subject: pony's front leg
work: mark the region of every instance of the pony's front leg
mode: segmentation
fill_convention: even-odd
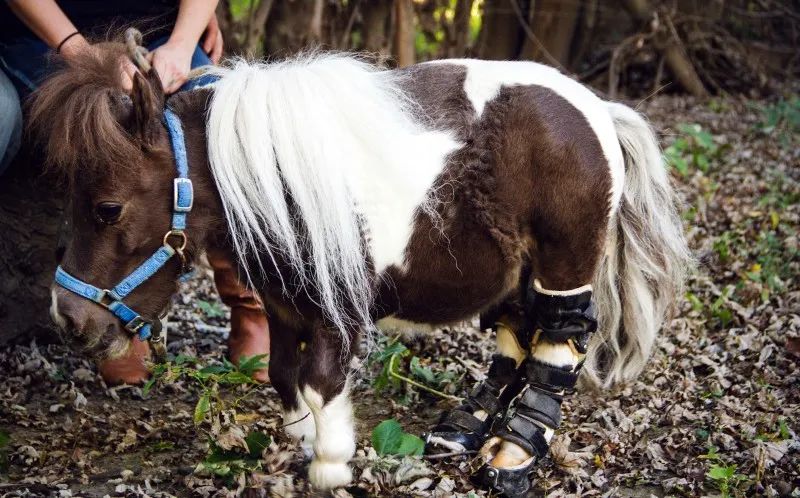
[[[355,452],[355,434],[353,412],[349,394],[349,386],[348,377],[353,344],[356,338],[354,333],[347,341],[340,332],[332,329],[319,328],[314,330],[313,338],[303,353],[304,357],[300,374],[299,385],[302,397],[313,415],[316,432],[316,438],[313,444],[314,456],[309,468],[309,480],[316,488],[327,489],[343,486],[351,482],[353,476],[348,464]]]
[[[282,321],[278,312],[270,315],[270,325],[272,340],[269,367],[269,374],[272,385],[279,395],[283,409],[282,415],[284,431],[291,437],[299,443],[306,456],[310,457],[313,452],[313,444],[316,437],[316,431],[313,415],[301,393],[298,385],[301,367],[301,357],[304,346],[300,339],[302,331],[292,327]]]
[[[536,280],[533,286],[528,312],[534,324],[529,356],[525,362],[526,386],[511,404],[504,420],[493,428],[493,434],[480,451],[479,459],[483,464],[476,474],[476,479],[508,496],[523,496],[530,487],[529,476],[536,462],[547,454],[550,442],[561,421],[561,403],[565,396],[572,393],[578,378],[578,373],[586,354],[589,337],[597,328],[595,308],[592,299],[592,287],[588,285],[569,290],[547,290]]]

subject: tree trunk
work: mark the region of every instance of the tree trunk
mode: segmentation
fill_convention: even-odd
[[[462,57],[466,56],[471,32],[470,20],[474,0],[457,0],[454,14],[452,30],[452,45],[448,55],[451,57]]]
[[[579,2],[565,2],[561,0],[537,0],[532,2],[529,19],[531,31],[536,37],[537,44],[531,37],[526,37],[521,53],[520,58],[534,60],[554,65],[566,68],[569,63],[570,50],[576,30],[579,11]]]
[[[317,28],[311,25],[318,2],[306,0],[275,0],[271,12],[266,24],[264,45],[265,53],[280,57],[291,55],[305,48],[312,30]]]
[[[415,63],[415,45],[414,10],[412,0],[395,0],[395,32],[394,53],[398,67],[405,67]]]
[[[477,54],[479,58],[498,60],[512,60],[517,58],[522,40],[522,32],[520,28],[520,22],[516,13],[510,2],[518,2],[518,0],[485,0],[483,7],[483,21],[478,43]]]
[[[668,35],[657,41],[657,49],[662,52],[666,64],[681,86],[696,97],[708,97],[708,92],[699,77],[692,63],[683,49],[681,42],[675,35],[671,36]],[[638,23],[647,23],[653,19],[654,11],[648,0],[623,0],[624,7]]]
[[[49,315],[50,293],[49,288],[53,281],[56,264],[56,253],[63,210],[62,191],[51,180],[41,177],[35,166],[39,163],[32,161],[23,154],[0,180],[0,276],[0,345],[15,341],[28,341],[34,337],[46,341],[57,339]]]
[[[361,9],[363,18],[362,25],[362,29],[364,48],[366,51],[383,55],[388,55],[389,51],[389,38],[388,34],[389,22],[391,16],[392,0],[370,0],[362,3]]]
[[[224,38],[225,52],[229,54],[241,55],[253,57],[259,57],[263,55],[263,40],[266,24],[272,9],[275,0],[267,0],[253,1],[246,17],[237,21],[233,19],[230,8],[230,0],[224,0],[218,3],[216,11],[222,33]]]

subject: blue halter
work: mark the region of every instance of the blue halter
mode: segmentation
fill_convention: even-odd
[[[152,336],[153,324],[123,302],[124,298],[140,285],[151,277],[169,261],[176,253],[181,260],[184,273],[182,278],[188,276],[186,257],[184,253],[187,243],[187,236],[185,232],[187,215],[191,211],[193,203],[193,185],[188,177],[189,171],[183,131],[180,119],[167,107],[164,116],[165,124],[169,134],[176,164],[177,176],[174,180],[173,210],[171,228],[164,236],[162,246],[149,258],[110,290],[98,288],[71,275],[60,266],[56,269],[55,282],[62,287],[80,296],[95,302],[112,312],[124,325],[125,329],[138,336],[140,340],[159,340],[161,335]],[[177,241],[177,245],[170,244],[170,239]]]

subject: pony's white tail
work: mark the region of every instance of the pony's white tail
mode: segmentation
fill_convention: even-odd
[[[639,113],[622,104],[608,103],[608,110],[613,120],[616,132],[625,157],[625,184],[619,207],[611,223],[606,253],[594,282],[595,296],[598,308],[599,329],[584,368],[584,381],[593,386],[606,388],[616,383],[633,379],[642,371],[654,345],[656,336],[676,299],[681,294],[686,272],[692,266],[692,259],[684,237],[676,199],[652,128]]]

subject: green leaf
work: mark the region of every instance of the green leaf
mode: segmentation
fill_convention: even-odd
[[[397,354],[403,356],[408,355],[408,350],[405,345],[397,341],[390,344],[385,348],[374,355],[372,361],[379,362],[384,362],[391,358],[391,356]]]
[[[0,430],[0,449],[2,449],[6,447],[7,446],[11,439],[10,435],[7,432]]]
[[[268,368],[269,363],[260,361],[270,356],[267,354],[259,354],[248,357],[244,356],[239,358],[238,370],[250,376],[251,376],[258,370]]]
[[[235,371],[233,372],[229,372],[225,374],[219,378],[219,382],[225,384],[231,384],[236,385],[249,384],[256,383],[251,376],[239,371]]]
[[[197,358],[189,355],[179,354],[174,358],[174,364],[180,366],[186,364],[195,364],[198,362]]]
[[[400,443],[395,453],[399,455],[420,456],[423,454],[425,444],[422,439],[414,435],[406,433],[403,433],[401,437]]]
[[[372,432],[371,442],[377,453],[381,455],[395,454],[399,448],[404,434],[401,425],[394,419],[390,419],[382,422],[375,427]]]
[[[226,373],[230,371],[226,366],[222,365],[210,365],[198,370],[198,373],[205,377],[212,375],[216,375]]]
[[[213,318],[219,318],[224,317],[225,313],[224,309],[218,303],[214,302],[209,302],[204,300],[200,300],[197,302],[197,306],[206,317]]]
[[[210,410],[211,406],[210,401],[210,392],[204,392],[200,397],[195,407],[193,420],[196,425],[200,424],[203,421]]]
[[[160,441],[153,443],[150,447],[152,451],[157,452],[170,451],[175,448],[175,443],[168,441]]]
[[[435,373],[428,367],[424,367],[420,364],[420,360],[417,356],[413,356],[410,362],[410,369],[412,374],[420,380],[427,384],[432,385],[437,385],[438,383]]]
[[[727,480],[731,479],[734,475],[737,467],[736,465],[724,466],[726,465],[713,465],[707,474],[708,477],[715,480]]]
[[[157,377],[153,375],[144,385],[142,389],[142,396],[147,396],[157,380]]]
[[[791,439],[791,435],[786,419],[782,418],[779,421],[779,433],[782,440]],[[0,441],[0,447],[2,447],[2,441]]]
[[[271,442],[271,437],[263,432],[253,431],[245,438],[249,453],[252,458],[259,458],[264,450],[268,447]]]

